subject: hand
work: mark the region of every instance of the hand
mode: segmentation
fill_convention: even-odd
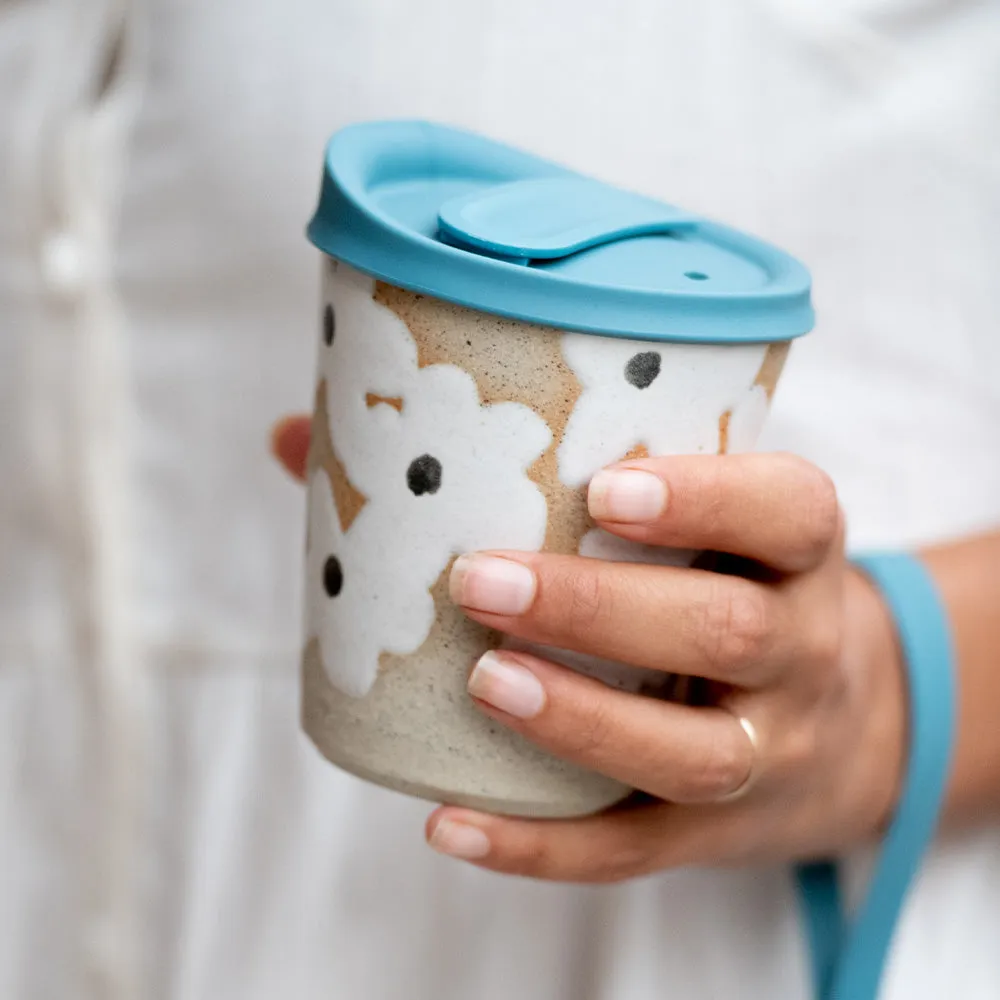
[[[711,681],[714,696],[709,706],[689,707],[620,692],[553,663],[522,653],[490,652],[473,668],[468,689],[483,712],[551,752],[632,786],[641,793],[617,809],[579,820],[525,820],[493,816],[454,807],[437,808],[427,822],[432,847],[496,871],[567,881],[609,882],[669,867],[805,859],[843,850],[877,834],[890,818],[901,778],[905,730],[905,688],[891,624],[876,591],[844,561],[842,518],[834,489],[826,475],[799,458],[779,454],[687,456],[629,461],[595,476],[588,491],[591,514],[604,529],[647,544],[725,553],[716,572],[522,552],[480,553],[458,559],[452,578],[452,597],[478,622],[527,640]],[[276,431],[275,450],[289,469],[302,473],[309,426],[293,419]]]

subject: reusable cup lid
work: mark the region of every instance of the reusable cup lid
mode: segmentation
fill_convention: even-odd
[[[328,146],[319,204],[307,232],[318,249],[388,283],[480,310],[535,323],[605,335],[654,340],[727,343],[787,340],[808,332],[813,323],[809,273],[795,259],[766,243],[668,204],[607,185],[560,166],[474,134],[424,121],[358,123],[335,133]]]

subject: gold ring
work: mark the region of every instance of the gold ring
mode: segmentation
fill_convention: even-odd
[[[737,788],[715,800],[719,803],[728,803],[740,798],[748,791],[755,781],[760,747],[759,740],[756,729],[751,721],[744,716],[737,716],[733,713],[733,718],[737,721],[749,740],[752,752],[750,767],[745,778]]]

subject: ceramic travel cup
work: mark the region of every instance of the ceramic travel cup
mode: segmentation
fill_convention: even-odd
[[[344,770],[405,793],[502,813],[542,817],[585,815],[619,802],[631,790],[610,779],[553,758],[479,712],[466,692],[467,675],[483,651],[516,643],[467,619],[448,598],[448,572],[458,554],[491,549],[540,550],[614,560],[688,564],[695,553],[654,549],[623,541],[596,528],[587,515],[586,484],[602,467],[626,457],[752,450],[792,340],[812,328],[809,275],[793,258],[758,240],[663,203],[615,188],[478,136],[424,122],[374,122],[337,132],[328,146],[319,204],[308,233],[323,255],[313,436],[309,464],[302,715],[304,728],[321,753]],[[630,691],[661,697],[681,697],[677,678],[558,650],[540,653]]]

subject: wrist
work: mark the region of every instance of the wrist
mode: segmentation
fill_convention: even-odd
[[[892,615],[880,592],[862,572],[851,568],[847,575],[845,598],[845,616],[847,627],[844,651],[848,670],[853,674],[860,723],[853,764],[844,774],[856,790],[863,828],[871,836],[881,836],[891,823],[902,788],[907,752],[907,687],[905,667]]]
[[[924,551],[920,557],[933,577],[949,617],[955,648],[959,721],[943,822],[962,825],[984,821],[993,822],[1000,813],[1000,728],[996,723],[1000,702],[1000,672],[997,668],[1000,633],[1000,531]]]

